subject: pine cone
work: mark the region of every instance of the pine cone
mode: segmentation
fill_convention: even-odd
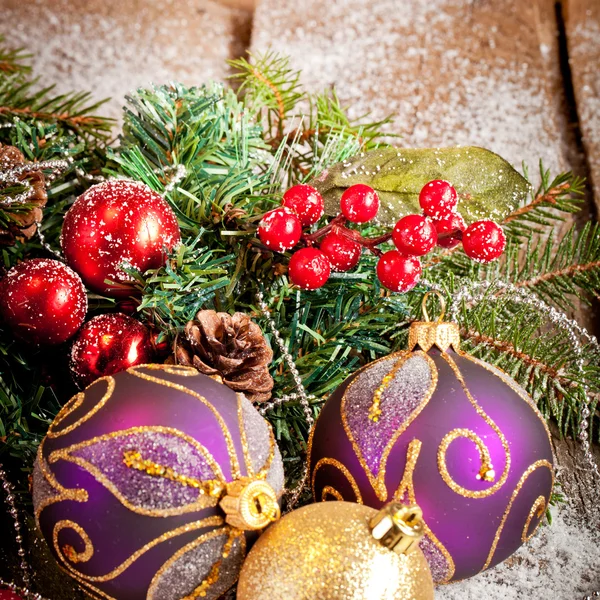
[[[270,398],[274,382],[269,372],[268,367],[273,358],[273,354],[265,339],[259,326],[243,313],[237,312],[232,316],[226,313],[218,313],[212,310],[201,310],[196,316],[196,320],[188,322],[183,335],[175,341],[174,354],[174,362],[181,365],[192,366],[207,375],[219,375],[227,386],[236,391],[244,393],[249,400],[255,402],[264,402]]]
[[[6,246],[13,245],[18,238],[30,239],[36,233],[37,225],[42,219],[42,207],[47,203],[47,195],[44,176],[41,171],[25,171],[15,177],[14,181],[3,181],[0,185],[5,187],[14,185],[16,181],[27,181],[31,187],[31,191],[25,202],[17,203],[10,203],[8,198],[4,199],[0,197],[0,246]],[[26,163],[25,157],[16,147],[0,144],[0,171],[5,172]],[[27,210],[23,210],[23,205],[28,206]]]

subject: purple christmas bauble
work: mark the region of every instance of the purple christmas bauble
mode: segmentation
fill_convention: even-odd
[[[417,504],[422,508],[427,534],[420,544],[430,563],[434,581],[441,583],[470,577],[504,560],[533,535],[545,513],[553,486],[553,456],[549,432],[532,399],[508,376],[493,366],[461,352],[434,348],[428,351],[400,352],[371,363],[348,378],[327,401],[317,421],[311,441],[310,458],[311,481],[315,500],[343,500],[359,502],[376,508],[393,499]]]
[[[247,548],[257,534],[231,522],[224,500],[239,501],[249,488],[270,492],[275,510],[283,488],[283,465],[270,427],[244,396],[191,368],[161,365],[145,365],[99,379],[64,405],[40,446],[33,477],[33,498],[37,524],[61,567],[93,597],[121,600],[178,600],[199,597],[215,600],[236,582]],[[223,499],[234,487],[241,494]],[[258,504],[251,502],[250,512],[257,510]],[[258,514],[248,515],[250,522]]]

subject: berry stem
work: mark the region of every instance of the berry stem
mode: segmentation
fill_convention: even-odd
[[[311,246],[332,231],[348,240],[358,243],[377,256],[381,256],[382,252],[377,246],[387,242],[393,237],[391,231],[382,235],[371,238],[362,236],[355,230],[350,229],[345,226],[346,219],[343,214],[339,214],[334,218],[328,224],[311,234],[303,234],[301,238],[307,246]],[[437,239],[454,238],[462,241],[462,231],[459,229],[439,234]]]

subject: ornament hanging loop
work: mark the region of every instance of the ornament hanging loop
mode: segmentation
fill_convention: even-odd
[[[411,351],[418,347],[425,352],[429,351],[434,346],[445,353],[451,346],[457,353],[460,349],[460,333],[458,325],[455,323],[443,321],[446,309],[446,304],[444,296],[438,290],[430,290],[424,296],[422,302],[422,307],[423,321],[416,321],[411,324],[409,331],[408,350]],[[438,297],[440,308],[440,313],[438,317],[435,321],[431,320],[427,307],[427,301],[432,294]]]
[[[427,302],[429,298],[432,294],[438,297],[440,305],[440,313],[435,323],[442,323],[446,313],[446,302],[444,297],[439,291],[435,290],[427,291],[423,297],[421,306],[422,310],[422,314],[425,322],[432,322],[428,312],[427,307]]]

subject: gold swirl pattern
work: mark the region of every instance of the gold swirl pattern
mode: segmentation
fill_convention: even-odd
[[[418,504],[414,488],[413,476],[423,443],[419,439],[415,439],[410,442],[407,451],[407,458],[404,473],[401,481],[393,497],[394,500],[402,502],[407,495],[409,504]],[[423,521],[423,527],[425,536],[429,538],[446,560],[448,566],[446,576],[442,581],[436,583],[448,583],[452,578],[456,569],[454,561],[450,553],[434,534],[425,521]]]
[[[456,493],[465,497],[472,498],[484,498],[494,494],[506,481],[508,476],[508,469],[505,468],[503,475],[492,487],[484,490],[469,490],[461,486],[453,480],[448,470],[446,462],[446,453],[451,443],[457,439],[464,438],[471,440],[477,448],[482,466],[479,477],[489,481],[493,481],[492,477],[493,469],[491,461],[490,453],[482,439],[474,432],[467,429],[459,428],[451,431],[445,435],[440,444],[437,455],[438,467],[441,476],[445,483]]]
[[[316,499],[315,492],[315,482],[318,471],[322,466],[327,465],[337,468],[345,477],[351,486],[356,498],[356,502],[363,505],[363,501],[361,493],[356,481],[346,466],[337,460],[332,458],[321,458],[315,465],[312,476],[311,485],[313,495]],[[337,499],[344,500],[340,492],[329,487],[329,492],[335,491],[335,494],[331,493],[336,497],[340,497]]]
[[[463,435],[455,433],[464,430],[455,430],[447,435],[442,442],[438,450],[438,467],[442,478],[447,485],[455,492],[465,497],[475,499],[488,497],[494,494],[504,485],[508,478],[511,464],[511,456],[509,444],[506,438],[500,429],[496,424],[479,405],[470,392],[458,367],[450,355],[446,353],[442,353],[441,355],[451,368],[462,387],[465,394],[477,413],[496,434],[501,442],[505,455],[505,464],[502,474],[497,482],[491,487],[485,490],[468,490],[458,485],[451,477],[445,465],[445,453],[450,442]],[[483,442],[478,436],[473,437],[466,435],[476,443],[481,455],[482,449],[485,448],[486,454],[482,455],[489,457],[489,453]],[[443,449],[445,439],[448,438],[447,443]]]
[[[113,394],[115,387],[115,382],[113,377],[107,376],[98,379],[88,386],[87,391],[101,382],[106,382],[107,388],[103,396],[97,404],[89,411],[74,423],[67,427],[59,431],[55,431],[55,426],[61,422],[80,407],[85,398],[85,393],[81,392],[77,394],[64,405],[53,422],[50,426],[47,433],[47,437],[54,438],[64,435],[72,431],[95,415],[100,409],[104,407]]]
[[[230,461],[231,471],[233,479],[241,478],[241,473],[236,451],[231,434],[223,418],[213,405],[202,395],[182,385],[143,373],[136,367],[130,367],[127,372],[142,379],[180,391],[197,399],[207,407],[216,419],[224,435]],[[171,367],[165,368],[161,365],[150,364],[142,367],[148,370],[163,371],[174,374],[181,375],[179,371],[174,372]],[[188,372],[190,368],[186,366],[185,376],[191,376]]]
[[[430,401],[437,386],[438,378],[437,369],[434,362],[426,353],[419,351],[410,353],[402,351],[370,363],[369,368],[382,361],[397,357],[400,364],[396,363],[393,368],[397,372],[408,359],[417,356],[421,357],[428,363],[431,376],[430,385],[421,402],[394,433],[385,447],[381,457],[378,470],[375,476],[367,464],[359,447],[354,437],[346,416],[346,406],[348,392],[358,380],[360,374],[366,367],[359,370],[353,380],[345,390],[341,402],[341,414],[343,427],[358,459],[378,499],[385,502],[388,498],[388,492],[385,483],[386,468],[389,455],[395,443]]]
[[[70,520],[61,520],[56,523],[53,530],[53,545],[57,554],[65,563],[69,562],[73,563],[86,562],[90,560],[94,553],[94,547],[88,535],[80,525]],[[60,532],[65,529],[70,529],[75,531],[84,542],[84,550],[81,552],[76,551],[72,546],[66,545],[61,548],[58,540]]]
[[[552,453],[553,451],[552,438],[546,420],[531,397],[526,393],[524,389],[520,386],[503,370],[478,359],[462,351],[458,355],[480,366],[488,371],[498,378],[517,394],[520,398],[526,402],[541,422],[545,430]]]
[[[546,497],[542,496],[538,496],[529,512],[521,537],[521,541],[524,543],[528,542],[536,533],[542,521],[542,517],[547,509]],[[534,517],[541,519],[531,533],[529,533],[529,528]]]
[[[100,436],[51,452],[48,458],[49,464],[53,464],[60,460],[64,460],[75,464],[87,471],[116,497],[121,504],[133,512],[147,516],[156,517],[161,517],[178,515],[196,511],[207,507],[216,505],[217,500],[199,491],[198,496],[195,502],[179,507],[167,509],[148,509],[132,504],[98,467],[81,457],[72,455],[78,450],[106,440],[142,433],[150,432],[168,434],[182,439],[193,447],[208,463],[219,481],[226,482],[219,465],[205,447],[192,437],[174,428],[158,426],[142,426],[114,432]]]
[[[226,526],[222,528],[217,529],[207,532],[180,549],[161,566],[152,579],[147,594],[147,600],[154,600],[160,578],[162,577],[175,562],[187,553],[208,540],[220,536],[227,535],[228,539],[223,550],[222,556],[220,560],[216,562],[206,579],[189,595],[181,600],[193,600],[199,597],[205,596],[208,589],[218,581],[220,568],[223,559],[226,559],[235,539],[239,539],[242,546],[242,555],[245,556],[246,550],[246,541],[243,533]]]
[[[99,436],[50,453],[47,461],[44,456],[44,439],[39,446],[37,459],[43,478],[57,494],[43,500],[36,508],[35,517],[39,529],[41,513],[50,505],[65,500],[87,502],[89,498],[87,490],[79,488],[69,489],[60,484],[48,466],[60,460],[69,461],[85,469],[108,489],[112,492],[119,502],[132,511],[150,516],[170,516],[198,510],[207,506],[205,494],[197,502],[175,509],[151,510],[133,506],[99,470],[83,458],[71,455],[77,450],[110,438],[148,432],[155,432],[173,435],[184,440],[202,455],[221,481],[226,481],[220,466],[210,452],[195,439],[174,428],[159,426],[140,426]],[[144,554],[159,544],[186,533],[210,527],[221,527],[216,533],[210,532],[196,539],[194,545],[201,544],[210,533],[216,535],[231,530],[221,516],[212,516],[204,519],[188,523],[164,533],[139,549],[109,573],[98,576],[88,576],[77,570],[72,564],[89,561],[94,553],[92,541],[83,528],[75,522],[67,520],[58,522],[53,529],[53,546],[62,563],[58,566],[77,581],[88,596],[97,599],[116,600],[111,596],[92,584],[109,581],[119,576]],[[241,476],[237,453],[230,431],[216,408],[201,395],[180,385],[138,371],[134,367],[127,371],[137,377],[181,391],[198,399],[213,413],[225,438],[234,480]],[[55,427],[82,405],[85,399],[85,392],[76,395],[64,405],[51,426],[47,438],[56,438],[72,431],[88,420],[106,404],[114,392],[115,384],[111,376],[95,381],[107,381],[107,390],[95,406],[79,420],[62,430],[56,432]],[[62,549],[59,545],[59,533],[66,528],[74,529],[84,542],[84,550],[80,553],[66,544]],[[238,395],[238,413],[244,461],[248,473],[254,473],[250,452],[244,430],[240,395]],[[266,422],[269,433],[269,455],[256,477],[265,479],[275,458],[276,444],[271,426]],[[156,370],[180,376],[197,376],[198,372],[193,368],[177,366],[145,365],[144,369]],[[243,532],[235,532],[234,538],[239,537],[245,554],[246,541]],[[211,582],[218,575],[213,571]],[[216,503],[216,499],[211,499],[212,505]]]
[[[210,527],[218,527],[224,524],[224,518],[217,516],[212,516],[204,519],[186,524],[175,529],[171,530],[152,540],[139,549],[123,562],[107,574],[99,576],[91,576],[83,574],[71,567],[61,554],[59,554],[69,572],[78,578],[82,579],[87,582],[105,582],[116,578],[127,569],[144,554],[159,544],[173,538],[188,532]],[[98,589],[94,591],[100,592]]]
[[[481,571],[482,571],[488,568],[492,561],[501,535],[515,500],[527,479],[533,472],[540,468],[548,468],[551,474],[552,482],[550,489],[552,489],[554,482],[554,476],[552,464],[545,460],[538,460],[527,468],[523,474],[513,492],[496,533],[489,553],[486,561]]]
[[[331,486],[327,485],[323,487],[321,495],[321,501],[327,501],[330,497],[334,498],[338,501],[344,501],[344,499],[341,494],[341,493]]]

